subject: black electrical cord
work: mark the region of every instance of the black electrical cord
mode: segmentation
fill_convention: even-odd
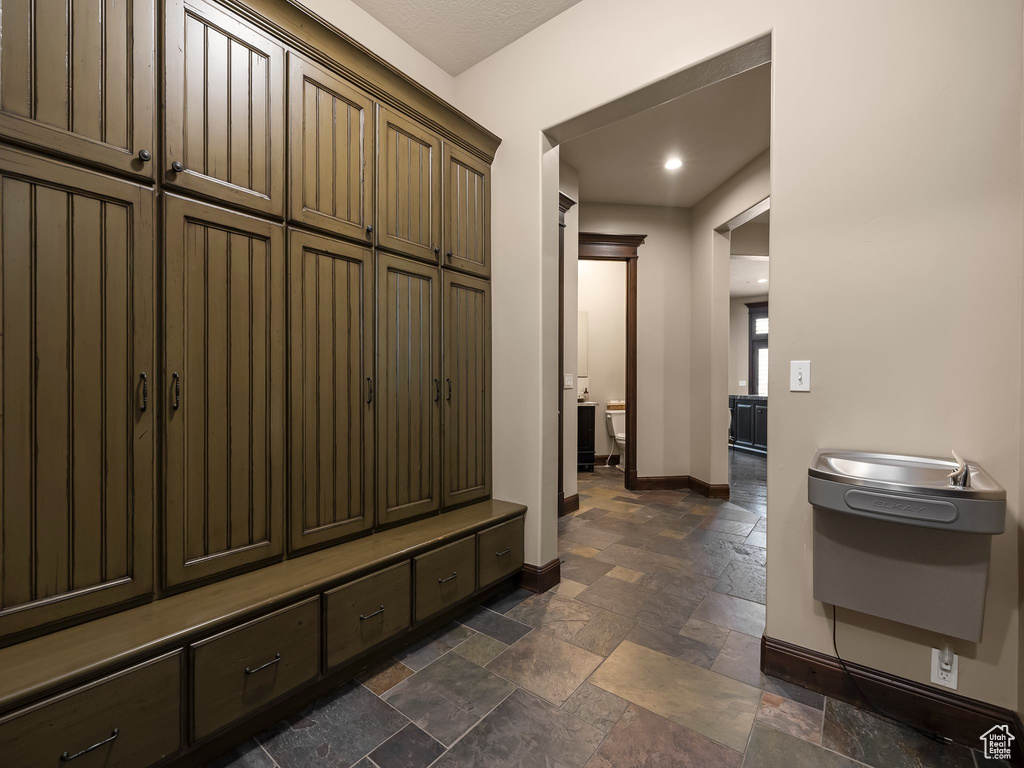
[[[838,650],[836,633],[837,621],[837,607],[832,604],[833,621],[832,636],[835,655],[843,670],[863,701],[877,714],[906,727],[932,740],[944,745],[955,743],[951,739],[922,729],[887,713],[873,703],[866,695],[846,665]]]

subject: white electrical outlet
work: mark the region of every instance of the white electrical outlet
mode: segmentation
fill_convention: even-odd
[[[954,653],[952,656],[952,661],[949,669],[944,669],[940,661],[940,650],[933,648],[931,650],[931,682],[940,685],[956,690],[958,686],[958,667],[959,655]]]

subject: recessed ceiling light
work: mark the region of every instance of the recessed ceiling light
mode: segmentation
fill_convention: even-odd
[[[768,282],[768,279],[766,278],[761,278],[763,279],[758,279],[757,282],[762,284]]]
[[[680,158],[672,158],[665,162],[665,168],[668,170],[675,170],[683,166],[683,162]]]

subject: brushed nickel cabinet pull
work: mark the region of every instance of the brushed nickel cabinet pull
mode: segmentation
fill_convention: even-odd
[[[180,376],[178,372],[173,372],[172,374],[174,381],[174,395],[173,410],[178,411],[180,404]]]
[[[93,751],[104,745],[116,740],[119,734],[119,728],[114,728],[110,736],[80,751],[73,754],[66,751],[60,755],[61,762],[67,762],[75,759]]]
[[[253,668],[245,667],[245,674],[253,674],[279,662],[281,658],[281,654],[277,653],[273,659],[260,666]]]
[[[385,606],[382,604],[379,609],[371,613],[359,616],[360,620],[366,620],[378,615],[384,612]]]
[[[438,578],[438,583],[441,584],[445,583],[454,579],[457,577],[457,572],[453,572],[450,576],[443,578]]]
[[[508,547],[502,551],[498,552],[496,552],[496,556],[499,557],[510,553],[511,549],[512,548]]]
[[[142,400],[140,408],[140,412],[145,412],[148,407],[148,378],[146,372],[141,372],[140,376],[142,384]]]

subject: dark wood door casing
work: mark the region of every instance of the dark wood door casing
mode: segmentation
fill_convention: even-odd
[[[0,637],[101,609],[152,593],[156,385],[154,315],[154,203],[151,189],[0,146],[0,324],[0,421],[3,425],[0,480]]]
[[[175,586],[279,556],[283,551],[283,518],[285,503],[285,267],[282,225],[172,195],[165,195],[164,272],[164,391],[157,395],[166,404],[165,493],[165,585]]]
[[[1,0],[0,5],[0,70],[3,74],[3,86],[0,90],[0,137],[81,162],[148,180],[154,177],[156,72],[155,5],[151,0],[96,0],[86,3],[61,3],[59,8],[42,0]]]
[[[283,47],[230,13],[202,0],[166,0],[165,13],[164,70],[165,85],[163,183],[231,205],[279,218],[284,216],[285,120],[285,76]]]
[[[374,520],[374,404],[372,396],[374,368],[372,251],[349,243],[293,230],[289,234],[290,388],[290,550],[338,540],[370,528]]]

